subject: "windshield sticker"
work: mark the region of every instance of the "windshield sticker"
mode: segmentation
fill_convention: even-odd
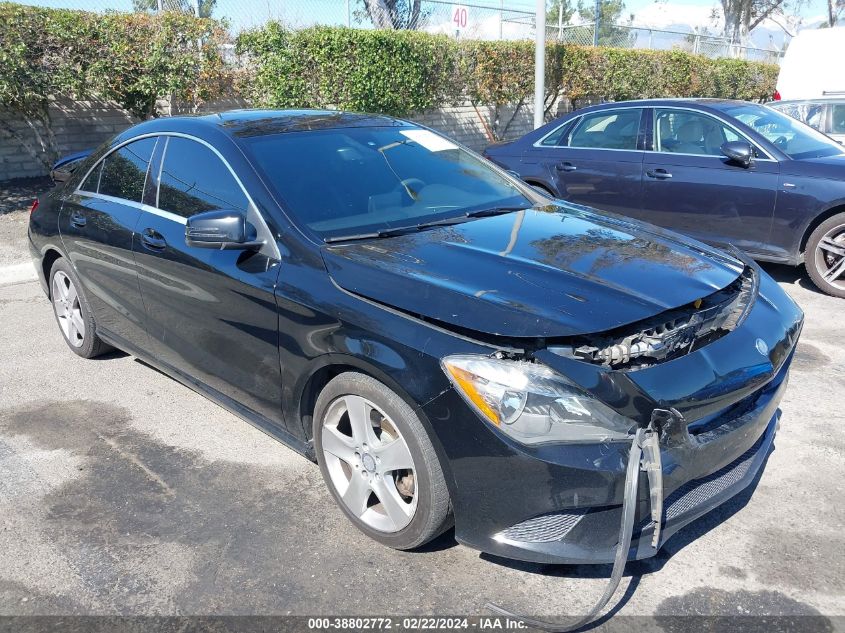
[[[450,141],[428,130],[418,129],[412,130],[404,130],[399,133],[430,151],[435,152],[447,150],[457,149],[458,146]]]

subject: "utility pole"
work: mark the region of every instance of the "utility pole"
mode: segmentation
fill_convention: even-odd
[[[599,43],[599,36],[600,16],[601,0],[595,0],[594,17],[594,26],[593,45],[598,47]]]
[[[347,28],[351,27],[351,17],[350,4],[350,0],[346,0],[345,4],[346,10],[346,24]]]
[[[544,122],[544,106],[545,62],[546,20],[546,4],[545,0],[536,0],[535,35],[535,79],[534,102],[534,128],[536,129],[542,126]]]

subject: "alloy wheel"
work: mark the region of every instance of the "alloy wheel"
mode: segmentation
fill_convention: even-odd
[[[417,507],[417,497],[414,462],[408,446],[395,424],[371,401],[358,395],[346,395],[335,399],[328,407],[322,423],[321,442],[324,461],[332,483],[339,497],[348,510],[369,527],[379,531],[391,533],[400,531],[412,521]]]
[[[70,344],[75,347],[81,347],[85,339],[85,323],[79,296],[74,284],[68,275],[60,270],[53,275],[52,288],[52,298],[54,310],[60,327],[63,334]]]
[[[839,225],[828,231],[821,239],[816,248],[815,257],[816,267],[819,273],[826,282],[840,289],[845,290],[845,225]]]

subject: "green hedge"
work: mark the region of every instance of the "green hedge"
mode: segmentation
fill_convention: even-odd
[[[330,107],[386,113],[401,116],[467,98],[482,106],[525,102],[533,93],[533,43],[529,41],[459,41],[447,37],[407,31],[375,31],[320,27],[292,32],[275,23],[239,35],[236,49],[248,62],[242,81],[242,92],[256,104],[273,107]],[[547,105],[561,94],[573,99],[593,97],[615,100],[655,97],[714,97],[759,100],[771,96],[779,70],[776,65],[727,59],[715,60],[681,51],[660,51],[587,47],[550,43],[546,49]]]
[[[225,74],[220,48],[227,34],[218,22],[173,12],[158,16],[142,13],[115,13],[97,14],[81,11],[45,9],[0,2],[0,105],[31,115],[45,114],[48,96],[59,95],[80,98],[95,96],[114,101],[141,118],[153,114],[156,97],[171,95],[178,99],[194,102],[215,95]]]

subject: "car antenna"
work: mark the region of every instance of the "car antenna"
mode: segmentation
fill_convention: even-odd
[[[486,603],[486,608],[500,615],[519,621],[526,625],[553,633],[567,633],[576,631],[596,620],[603,609],[615,593],[621,580],[630,548],[635,520],[640,470],[644,470],[648,475],[652,526],[653,530],[651,546],[656,548],[659,544],[661,528],[663,495],[662,466],[660,456],[659,440],[663,425],[678,420],[683,420],[683,416],[675,409],[654,409],[648,425],[638,427],[632,440],[628,458],[619,536],[610,579],[604,593],[590,611],[573,624],[564,625],[519,615],[492,603]]]

